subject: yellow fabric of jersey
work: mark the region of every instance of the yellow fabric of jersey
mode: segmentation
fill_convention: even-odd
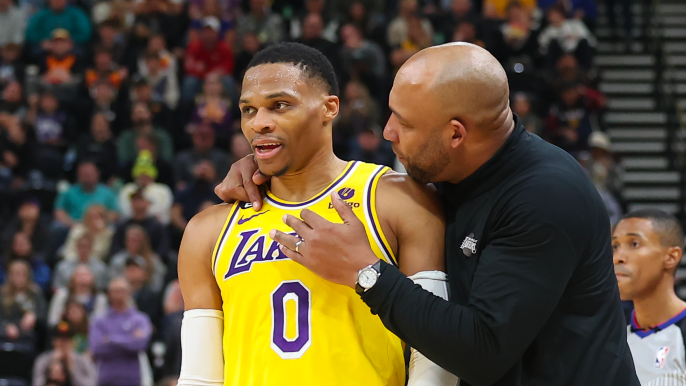
[[[299,216],[301,209],[308,208],[331,222],[342,222],[331,202],[330,192],[337,191],[365,225],[370,245],[377,256],[391,264],[396,264],[396,260],[381,229],[375,212],[377,181],[389,168],[360,162],[350,162],[343,173],[325,190],[303,203],[285,202],[268,193],[261,211],[255,213],[250,204],[238,203],[232,208],[215,247],[213,264],[215,277],[221,291],[224,317],[224,386],[239,386],[295,385],[304,386],[337,385],[402,386],[405,381],[403,346],[399,338],[385,328],[379,318],[375,316],[352,289],[326,281],[285,256],[268,234],[271,229],[292,232],[282,221],[284,214]]]

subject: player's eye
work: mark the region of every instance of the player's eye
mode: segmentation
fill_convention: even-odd
[[[282,110],[289,106],[284,102],[278,102],[275,104],[275,108],[278,110]]]
[[[637,248],[641,245],[636,241],[632,241],[631,243],[631,247],[633,248]]]
[[[255,112],[255,108],[247,106],[243,108],[242,111],[243,114],[253,114]]]
[[[617,243],[613,243],[612,245],[612,249],[615,251],[619,248],[619,244]]]

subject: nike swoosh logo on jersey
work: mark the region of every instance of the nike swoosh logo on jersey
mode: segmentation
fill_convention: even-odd
[[[238,221],[238,225],[241,225],[247,222],[256,217],[264,214],[270,211],[268,209],[267,211],[259,213],[256,214],[246,218],[241,217]]]

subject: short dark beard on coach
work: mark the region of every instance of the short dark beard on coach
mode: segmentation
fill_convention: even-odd
[[[449,163],[449,158],[447,152],[443,146],[441,136],[437,131],[433,136],[428,139],[417,152],[415,157],[408,158],[406,167],[407,173],[414,181],[424,184],[432,182],[436,175],[442,172]]]

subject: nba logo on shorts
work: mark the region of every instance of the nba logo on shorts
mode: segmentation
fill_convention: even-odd
[[[660,347],[657,352],[654,363],[654,367],[656,368],[660,368],[660,369],[664,367],[667,356],[670,349],[669,347]]]

